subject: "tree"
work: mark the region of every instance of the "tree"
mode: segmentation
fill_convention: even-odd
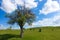
[[[41,28],[40,27],[39,32],[41,32]]]
[[[11,19],[7,22],[10,24],[12,24],[17,23],[20,27],[21,32],[20,33],[20,38],[24,37],[23,36],[23,27],[25,23],[28,23],[30,26],[31,24],[35,19],[35,15],[30,9],[22,7],[24,8],[19,10],[20,9],[18,9],[13,12],[14,13],[9,14],[8,13],[6,17],[10,18]]]
[[[12,27],[11,25],[8,29],[7,27],[7,30],[11,30],[12,28]]]

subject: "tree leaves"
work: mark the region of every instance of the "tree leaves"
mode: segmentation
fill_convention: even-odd
[[[35,14],[33,14],[33,12],[29,9],[26,8],[22,10],[15,10],[12,14],[8,14],[8,16],[7,17],[11,19],[7,22],[10,24],[18,23],[19,24],[25,24],[26,22],[30,25],[35,19]]]

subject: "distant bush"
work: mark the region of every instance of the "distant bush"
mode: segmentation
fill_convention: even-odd
[[[12,28],[12,26],[11,26],[7,28],[7,30],[11,30]]]
[[[30,30],[32,30],[31,27]]]
[[[39,29],[39,32],[41,32],[41,29]]]

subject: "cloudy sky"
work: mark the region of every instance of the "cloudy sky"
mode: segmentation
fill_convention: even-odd
[[[31,28],[32,27],[41,26],[60,26],[60,0],[0,0],[0,25],[3,25],[3,27],[9,28],[7,27],[11,25],[7,24],[7,22],[9,19],[5,17],[6,12],[7,13],[11,13],[17,9],[17,4],[19,6],[23,6],[25,1],[25,5],[26,9],[27,7],[31,9],[33,9],[31,10],[35,13],[36,17],[36,22],[33,22]],[[19,28],[17,24],[12,25],[15,26],[13,28]],[[27,23],[26,23],[24,27],[27,28],[28,25],[30,27]],[[18,27],[16,27],[16,26],[17,26]]]

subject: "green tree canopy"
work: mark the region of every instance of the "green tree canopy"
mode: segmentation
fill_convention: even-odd
[[[32,22],[35,21],[35,16],[36,18],[35,14],[29,9],[26,8],[22,9],[18,10],[20,9],[15,10],[13,13],[9,14],[8,13],[6,17],[10,18],[11,19],[7,22],[10,24],[12,24],[17,23],[20,27],[21,30],[20,37],[22,37],[23,29],[24,24],[27,23],[28,23],[30,26]]]

